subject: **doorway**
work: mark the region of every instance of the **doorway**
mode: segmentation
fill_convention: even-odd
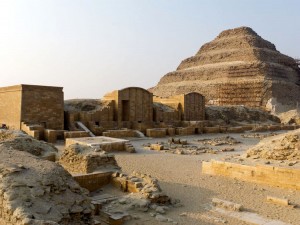
[[[122,100],[122,121],[129,121],[130,115],[130,107],[129,100]]]

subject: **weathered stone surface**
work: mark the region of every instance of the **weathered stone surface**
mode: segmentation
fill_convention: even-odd
[[[299,146],[300,136],[300,129],[297,129],[297,130],[267,138],[266,138],[262,140],[255,146],[254,147],[247,150],[247,157],[255,157],[267,159],[282,160],[299,160],[300,158],[300,150]]]
[[[1,220],[7,225],[43,224],[93,224],[92,211],[91,204],[86,191],[79,186],[73,179],[69,173],[56,163],[41,159],[26,152],[19,151],[5,148],[4,146],[0,146],[0,202]]]
[[[42,123],[45,128],[52,129],[63,129],[64,127],[63,94],[62,87],[39,86],[37,85],[26,85],[22,84],[13,86],[0,88],[0,122],[7,125],[13,129],[21,129],[21,122],[36,124]]]
[[[116,170],[114,169],[119,168],[113,154],[109,154],[103,151],[98,151],[89,146],[78,144],[72,144],[65,148],[60,158],[59,163],[67,170],[71,173],[79,174],[83,174],[90,173],[105,169]]]
[[[164,97],[193,92],[198,92],[205,96],[207,102],[219,105],[244,105],[252,107],[266,107],[268,104],[268,109],[280,112],[295,108],[298,99],[300,95],[299,80],[300,71],[294,59],[277,51],[275,45],[265,40],[261,37],[249,27],[240,27],[221,32],[214,40],[202,46],[195,56],[186,59],[181,62],[176,71],[168,73],[161,79],[156,87],[149,89],[155,95]]]
[[[50,160],[51,161],[55,161],[56,154],[58,150],[57,149],[56,147],[51,144],[41,141],[39,141],[26,134],[25,135],[22,131],[0,130],[0,146],[4,147],[5,148],[12,148],[19,151],[24,151],[41,158]]]

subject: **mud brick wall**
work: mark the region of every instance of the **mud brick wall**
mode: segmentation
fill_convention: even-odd
[[[19,85],[17,86],[16,86],[0,88],[0,126],[1,124],[5,124],[10,127],[8,128],[16,129],[20,129],[21,123],[21,86]]]
[[[30,85],[22,85],[22,111],[21,115],[22,119],[22,122],[31,123],[40,123],[44,124],[46,129],[56,129],[60,130],[64,129],[64,97],[63,92],[61,87],[32,86]]]

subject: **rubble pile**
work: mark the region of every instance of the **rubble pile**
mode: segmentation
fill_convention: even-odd
[[[113,154],[105,152],[100,149],[95,149],[91,147],[86,145],[77,144],[73,144],[65,148],[58,162],[67,170],[71,173],[77,173],[84,174],[102,170],[111,170],[120,169],[117,164],[117,163]]]
[[[151,177],[151,175],[143,174],[134,171],[131,175],[128,175],[117,172],[112,175],[112,181],[111,181],[113,185],[125,192],[138,193],[140,193],[145,199],[149,199],[152,203],[167,204],[170,200],[170,199],[167,195],[163,193],[158,183],[157,179]]]
[[[3,147],[8,149],[12,148],[19,151],[25,151],[31,154],[39,157],[45,159],[52,161],[55,161],[56,155],[58,151],[56,147],[53,145],[49,143],[43,141],[39,141],[28,135],[20,131],[2,130],[0,132],[0,146],[4,146]]]
[[[211,148],[203,146],[190,145],[186,145],[180,144],[179,143],[184,142],[182,143],[187,143],[187,141],[186,140],[174,139],[176,141],[171,143],[173,143],[172,145],[169,140],[168,144],[164,142],[160,142],[153,144],[149,143],[145,144],[143,144],[144,149],[155,150],[162,152],[174,154],[183,155],[197,155],[205,153],[218,154],[216,153],[220,151],[219,150],[215,150]],[[175,144],[175,143],[177,143],[179,144]]]
[[[246,157],[278,160],[300,160],[300,144],[299,146],[300,138],[300,129],[297,129],[297,130],[282,134],[277,135],[273,137],[266,138],[262,140],[255,146],[254,147],[247,150]]]
[[[44,224],[61,224],[65,225],[70,224],[94,224],[93,220],[91,203],[87,195],[87,191],[81,188],[73,179],[69,173],[56,163],[41,159],[38,157],[25,152],[9,149],[2,145],[0,149],[0,206],[1,216],[0,221],[7,225]]]
[[[131,175],[122,174],[117,172],[112,175],[112,185],[113,185],[124,192],[131,192],[128,194],[115,196],[108,193],[102,193],[98,191],[91,193],[92,199],[92,204],[94,204],[95,210],[95,218],[104,221],[114,221],[114,224],[121,224],[125,221],[133,219],[138,220],[147,217],[151,218],[152,217],[161,222],[169,222],[175,224],[179,224],[164,215],[173,208],[181,207],[182,205],[178,199],[171,199],[162,192],[157,180],[146,174],[142,174],[134,171]],[[108,191],[112,191],[110,187]]]
[[[241,137],[246,138],[253,138],[262,139],[273,136],[277,135],[276,133],[258,134],[260,133],[249,133],[247,134],[241,134]]]
[[[223,136],[225,137],[220,137],[212,139],[207,139],[197,140],[197,141],[202,143],[206,145],[208,145],[206,144],[214,146],[227,145],[233,145],[241,143],[242,142],[238,141],[234,138],[230,136]]]

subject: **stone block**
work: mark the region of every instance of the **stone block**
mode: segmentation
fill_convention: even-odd
[[[97,173],[93,173],[81,175],[74,175],[73,178],[78,182],[80,186],[89,190],[89,191],[93,191],[97,190],[105,185],[109,184],[111,179],[112,172],[99,172]]]
[[[154,137],[156,138],[165,137],[167,133],[166,129],[162,128],[154,128],[152,129],[147,129],[146,131],[146,135],[149,137]]]
[[[203,133],[220,133],[220,127],[218,126],[216,127],[204,127],[203,131],[205,132]]]
[[[151,150],[155,150],[159,151],[164,149],[164,146],[159,144],[151,144],[150,147]]]
[[[277,187],[300,190],[300,169],[292,169],[288,168],[271,166],[263,165],[249,166],[251,165],[244,165],[236,163],[227,162],[211,160],[210,162],[202,162],[202,173],[211,175],[215,175],[224,176],[229,178],[233,178],[249,182],[259,183]]]

